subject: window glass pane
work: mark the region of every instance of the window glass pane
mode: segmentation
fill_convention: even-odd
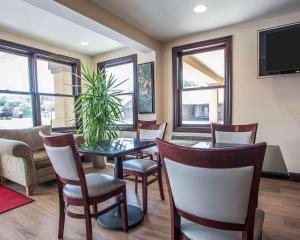
[[[217,89],[202,90],[188,91],[182,91],[182,124],[201,124],[220,123],[224,123],[224,88],[219,88]]]
[[[222,50],[217,50],[194,54],[183,56],[182,60],[183,88],[198,87],[204,87],[213,86],[224,85],[224,74],[225,70],[224,59],[224,49],[220,49]]]
[[[8,53],[1,51],[0,52],[0,89],[2,90],[21,91],[25,92],[29,92],[30,87],[29,86],[29,69],[28,58],[24,56]]]
[[[121,82],[126,80],[126,81],[115,89],[123,91],[123,93],[132,93],[133,91],[133,80],[134,76],[133,71],[133,63],[126,63],[124,64],[108,67],[105,68],[105,69],[107,76],[110,76],[110,74],[113,74],[117,80],[117,83],[121,83]]]
[[[4,94],[3,94],[0,94],[0,128],[10,128],[14,129],[18,128],[22,128],[33,127],[32,110],[31,96],[29,95]]]
[[[38,91],[42,93],[48,93],[65,94],[72,95],[72,67],[68,65],[63,64],[49,61],[45,60],[38,59],[37,62],[37,69],[38,87]]]
[[[127,125],[132,125],[133,123],[133,97],[130,93],[130,95],[120,95],[118,96],[122,101],[123,108],[124,112],[124,114],[122,118],[118,123],[118,124]]]
[[[70,127],[74,126],[74,122],[75,117],[74,112],[74,98],[72,97],[64,97],[44,96],[40,96],[41,118],[42,125],[52,125],[53,128],[64,127]]]

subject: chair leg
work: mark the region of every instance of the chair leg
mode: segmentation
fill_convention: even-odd
[[[147,211],[147,189],[148,191],[147,187],[148,189],[147,184],[147,177],[145,174],[142,178],[142,187],[143,203],[143,211],[146,215]]]
[[[26,194],[29,198],[30,195],[33,195],[35,188],[35,186],[26,186]]]
[[[65,213],[64,208],[65,202],[64,204],[63,200],[59,200],[59,224],[58,237],[59,239],[63,238],[64,231],[65,219]]]
[[[139,192],[138,191],[138,177],[135,177],[135,193]]]
[[[123,226],[123,230],[124,232],[128,232],[128,218],[127,205],[126,188],[125,186],[123,189],[122,196],[123,202],[120,207],[121,209],[122,222]]]
[[[63,238],[64,233],[65,217],[65,204],[63,198],[62,188],[63,188],[61,183],[59,181],[58,183],[58,187],[59,205],[59,222],[58,237],[59,239]]]
[[[89,206],[84,206],[85,223],[86,227],[86,236],[87,240],[93,240],[92,229],[91,217],[90,208]]]
[[[98,210],[97,204],[94,204],[93,207],[94,218],[96,219],[97,217],[96,216],[96,212],[97,214]]]
[[[161,199],[162,200],[166,199],[164,197],[163,183],[162,180],[161,167],[162,166],[158,166],[158,177],[157,175],[159,188]]]

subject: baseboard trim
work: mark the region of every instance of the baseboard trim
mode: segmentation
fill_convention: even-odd
[[[288,173],[284,173],[274,172],[263,171],[261,176],[267,178],[281,179],[285,179],[285,180],[289,179],[289,175]]]
[[[290,172],[289,173],[290,180],[296,182],[300,182],[300,173],[296,173]]]

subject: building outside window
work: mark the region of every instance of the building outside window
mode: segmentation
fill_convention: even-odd
[[[57,55],[54,58],[52,54],[38,49],[30,48],[25,46],[7,42],[0,42],[0,128],[25,128],[40,125],[52,125],[52,129],[71,129],[75,127],[75,123],[74,102],[79,93],[78,85],[79,81],[73,74],[79,71],[80,64],[79,60]]]
[[[173,48],[173,74],[174,118],[174,131],[199,132],[210,132],[210,123],[229,124],[231,121],[231,60],[230,54],[231,50],[231,37],[226,38],[213,40],[180,46]]]

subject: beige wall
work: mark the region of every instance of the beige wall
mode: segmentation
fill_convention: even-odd
[[[137,54],[137,63],[139,64],[154,61],[154,63],[156,59],[156,55],[154,51],[148,53],[144,53],[128,48],[124,48],[119,50],[113,51],[93,57],[93,62],[95,66],[100,62],[122,57],[130,55]],[[157,118],[157,110],[156,113],[152,114],[139,114],[138,119],[141,120],[152,120]],[[159,87],[160,85],[158,79],[157,72],[155,69],[155,86],[158,86],[158,90],[155,91],[155,99],[159,98]],[[159,109],[158,103],[160,102],[156,101],[156,104],[155,109]]]
[[[161,83],[163,93],[163,117],[165,121],[169,122],[168,134],[171,135],[172,117],[172,67],[171,48],[175,46],[229,35],[233,35],[233,123],[237,124],[244,123],[259,122],[257,141],[265,141],[271,145],[279,145],[282,151],[287,167],[290,172],[300,172],[300,150],[299,146],[300,142],[300,74],[296,74],[276,77],[264,78],[257,78],[257,30],[300,21],[300,11],[293,14],[241,24],[185,37],[169,43],[165,44],[163,48],[163,75]]]
[[[119,41],[127,46],[144,52],[155,51],[155,83],[159,83],[163,81],[162,77],[163,73],[163,66],[162,47],[160,42],[156,39],[132,26],[125,21],[102,8],[100,6],[89,0],[54,0],[57,2],[81,14],[110,29],[109,35],[115,39],[113,40]],[[158,121],[163,121],[163,113],[162,104],[156,104],[156,117]],[[156,87],[156,92],[155,96],[156,102],[161,103],[162,101],[163,93],[161,90],[161,85],[157,84]],[[133,42],[127,40],[129,39],[133,40]]]
[[[48,51],[54,53],[63,55],[79,59],[83,62],[82,63],[89,65],[87,66],[92,66],[92,59],[90,56],[81,54],[73,51],[68,50],[61,48],[35,40],[13,33],[0,30],[0,39],[1,39],[21,44],[32,47],[37,48]]]

